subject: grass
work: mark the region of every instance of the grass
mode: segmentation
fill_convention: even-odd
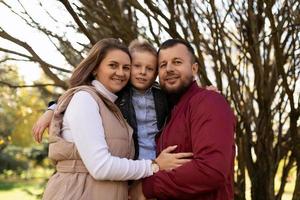
[[[39,185],[39,183],[31,182],[19,182],[21,181],[16,182],[12,181],[7,181],[9,182],[0,182],[0,199],[11,200],[21,199],[26,200],[35,200],[40,199],[40,195],[41,195],[43,190]]]
[[[47,178],[54,172],[51,170],[46,170],[42,168],[34,168],[36,169],[29,170],[25,172],[18,176],[17,176],[10,172],[6,172],[6,173],[1,175],[0,178],[0,199],[11,200],[21,199],[24,200],[34,200],[41,199],[41,196],[43,192],[46,182]]]

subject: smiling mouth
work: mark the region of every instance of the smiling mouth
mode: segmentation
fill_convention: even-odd
[[[141,82],[146,82],[147,80],[143,78],[137,78],[135,79]]]
[[[121,83],[125,81],[124,79],[113,78],[112,80],[117,82]]]
[[[165,81],[174,81],[178,79],[180,77],[169,77],[165,78]]]

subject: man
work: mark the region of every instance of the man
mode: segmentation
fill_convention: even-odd
[[[235,150],[234,141],[234,136],[235,118],[229,106],[223,96],[215,92],[209,91],[198,87],[193,78],[197,73],[198,69],[198,65],[195,61],[195,57],[193,49],[190,44],[184,41],[175,39],[171,39],[164,42],[161,46],[158,52],[158,56],[159,78],[161,87],[168,95],[172,109],[168,120],[165,127],[157,140],[157,151],[158,155],[165,147],[172,145],[178,145],[176,152],[193,152],[193,157],[191,161],[171,171],[159,171],[152,176],[143,180],[141,184],[134,186],[130,192],[132,199],[155,198],[165,200],[173,199],[206,200],[226,200],[233,199],[233,171]]]

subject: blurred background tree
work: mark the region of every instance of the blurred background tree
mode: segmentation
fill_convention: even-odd
[[[38,88],[27,87],[24,81],[18,73],[16,66],[7,65],[3,65],[1,69],[1,73],[0,82],[3,85],[0,88],[1,95],[0,102],[0,118],[1,116],[0,125],[0,154],[7,145],[11,145],[21,147],[28,147],[34,144],[33,142],[30,130],[34,121],[35,121],[40,114],[44,112],[46,106],[45,102],[48,97],[37,89]]]
[[[47,156],[47,144],[36,145],[33,141],[31,133],[31,128],[33,123],[45,110],[47,98],[47,93],[44,93],[44,88],[40,90],[30,85],[26,85],[22,76],[18,73],[18,69],[16,65],[12,65],[1,63],[0,75],[0,91],[1,95],[0,100],[0,179],[0,190],[8,188],[16,187],[14,183],[21,184],[22,180],[26,182],[30,179],[39,175],[33,175],[37,170],[32,173],[31,169],[41,165],[44,168],[48,168],[49,162],[44,160]],[[41,192],[35,195],[30,192],[26,187],[23,191],[29,191],[30,195],[39,197]],[[39,187],[39,180],[34,182],[35,187]],[[44,185],[44,177],[41,184]],[[1,196],[1,198],[6,198],[5,196]],[[18,196],[10,198],[19,198]],[[27,188],[28,184],[24,184]]]
[[[235,180],[235,199],[245,199],[247,172],[251,183],[251,199],[256,200],[278,200],[282,199],[291,170],[296,170],[294,181],[293,200],[300,200],[300,133],[299,129],[300,103],[299,93],[300,89],[300,31],[300,2],[296,0],[275,0],[271,1],[253,0],[243,0],[239,1],[229,0],[163,0],[159,1],[147,0],[142,1],[132,0],[98,0],[58,0],[52,2],[64,17],[47,9],[46,1],[33,1],[49,19],[43,20],[33,14],[28,3],[18,0],[13,4],[8,0],[1,0],[0,6],[4,6],[17,16],[28,26],[46,36],[49,41],[64,58],[67,66],[58,66],[46,60],[28,43],[8,32],[0,26],[0,37],[18,46],[22,51],[0,46],[0,51],[7,54],[6,61],[19,60],[38,64],[45,75],[45,79],[36,82],[33,86],[46,95],[60,93],[56,88],[67,89],[66,81],[71,71],[86,54],[88,49],[98,40],[109,37],[120,38],[127,44],[132,40],[138,37],[145,38],[158,47],[163,40],[170,38],[179,38],[184,39],[192,43],[197,53],[197,60],[200,66],[199,76],[202,85],[214,84],[220,89],[234,108],[238,122],[236,133],[236,143],[238,147]],[[10,78],[1,84],[5,90],[23,86],[21,82],[14,84]],[[7,136],[3,136],[4,145],[9,139],[8,134],[13,131],[9,126],[5,126]],[[28,111],[28,107],[17,111],[20,116]],[[30,131],[24,123],[19,130]],[[5,116],[5,120],[15,120],[14,116]],[[276,174],[281,179],[276,187]],[[33,95],[32,99],[33,107],[37,106]],[[34,118],[26,118],[28,125]],[[7,65],[1,65],[1,70],[7,69]],[[25,98],[24,105],[29,102]]]

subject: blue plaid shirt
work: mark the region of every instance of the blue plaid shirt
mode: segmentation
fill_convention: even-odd
[[[155,136],[158,131],[154,99],[151,88],[144,93],[141,93],[133,88],[132,87],[133,91],[132,101],[134,108],[136,117],[137,125],[137,131],[139,147],[139,155],[138,159],[156,159],[156,149]]]

